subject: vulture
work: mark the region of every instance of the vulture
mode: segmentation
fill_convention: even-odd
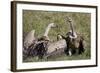
[[[52,23],[48,24],[48,25],[43,36],[39,38],[36,38],[35,35],[35,30],[31,30],[26,36],[24,40],[24,47],[28,49],[29,46],[38,42],[42,40],[48,40],[49,42],[50,38],[48,36],[49,32],[52,27],[55,27],[54,23]]]
[[[75,32],[73,25],[72,19],[68,17],[67,16],[68,20],[68,21],[70,25],[70,30],[71,31],[67,32],[66,37],[62,36],[63,38],[64,39],[65,39],[67,43],[66,42],[67,46],[67,49],[66,47],[65,52],[66,54],[71,56],[72,55],[77,53],[78,50],[78,54],[82,54],[84,51],[85,50],[84,45],[84,38],[80,35]]]
[[[44,49],[43,49],[43,45],[44,46],[51,40],[50,39],[48,36],[50,29],[56,27],[54,24],[55,23],[51,23],[49,24],[48,25],[46,28],[44,35],[42,37],[38,38],[35,37],[35,30],[31,30],[26,36],[24,40],[24,44],[23,47],[24,45],[24,50],[23,51],[25,55],[25,53],[28,54],[28,56],[30,55],[34,56],[37,55],[41,56],[39,54],[41,54],[40,51],[42,52],[42,50],[43,50],[46,48],[44,47]],[[42,45],[42,49],[41,47]],[[27,53],[26,52],[27,50]],[[40,53],[38,53],[38,52],[39,52]],[[42,53],[42,54],[43,54],[44,53]]]

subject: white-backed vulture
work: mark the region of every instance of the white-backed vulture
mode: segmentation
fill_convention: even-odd
[[[70,17],[66,17],[68,18],[68,21],[70,25],[70,30],[67,34],[66,39],[65,37],[67,44],[67,46],[66,53],[67,51],[70,56],[75,53],[76,53],[76,48],[78,50],[78,54],[82,54],[80,53],[84,52],[84,42],[83,44],[84,40],[83,37],[75,32],[72,20]]]
[[[41,46],[42,45],[42,47],[45,45],[41,44],[42,41],[47,42],[47,43],[51,40],[49,39],[48,34],[49,34],[49,32],[52,27],[55,27],[54,23],[50,23],[50,24],[48,24],[47,28],[46,28],[44,35],[42,37],[39,38],[35,38],[35,35],[34,34],[35,34],[35,30],[33,30],[28,33],[27,36],[25,37],[25,40],[24,40],[24,51],[26,51],[26,49],[28,54],[30,55],[31,54],[32,55],[36,54],[34,52],[36,52],[36,48],[40,50],[39,48],[41,48],[41,47],[39,47],[37,48],[37,46]],[[28,49],[28,50],[27,49]],[[32,54],[33,53],[33,54]]]

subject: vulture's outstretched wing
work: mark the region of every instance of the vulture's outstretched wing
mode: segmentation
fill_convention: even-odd
[[[24,46],[26,49],[32,44],[34,44],[36,39],[34,35],[35,34],[35,30],[33,30],[29,32],[26,36],[24,42]]]
[[[49,54],[55,51],[56,50],[63,49],[67,47],[66,40],[64,39],[57,41],[49,44],[48,47],[47,55],[48,54]]]

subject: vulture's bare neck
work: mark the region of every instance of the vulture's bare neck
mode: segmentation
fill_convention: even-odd
[[[70,22],[70,28],[72,32],[72,36],[74,36],[74,29],[73,24],[74,23]]]
[[[48,36],[48,34],[52,26],[50,25],[52,24],[49,24],[46,29],[44,35],[44,36]]]

